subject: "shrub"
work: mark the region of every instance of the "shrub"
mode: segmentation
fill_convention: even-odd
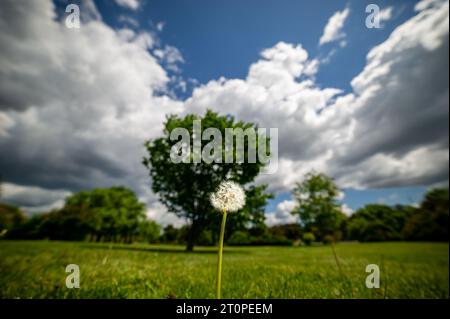
[[[213,234],[211,230],[203,230],[199,235],[196,243],[199,245],[204,246],[210,246],[214,245]]]
[[[334,241],[335,241],[333,236],[331,235],[327,235],[323,238],[322,242],[327,245],[334,243]]]
[[[310,232],[308,232],[303,235],[303,242],[308,246],[310,246],[316,239],[314,234]]]
[[[251,243],[251,239],[250,235],[246,232],[242,231],[235,231],[230,237],[227,242],[230,245],[248,245]]]
[[[427,241],[449,241],[449,193],[448,189],[433,189],[427,193],[423,202],[407,221],[402,231],[403,236],[408,240]]]
[[[266,245],[275,246],[293,246],[293,241],[289,239],[284,236],[274,236],[269,234],[265,234],[261,236],[256,237],[251,235],[244,231],[235,231],[231,236],[227,242],[227,244],[236,246],[241,245],[247,245],[262,246]]]

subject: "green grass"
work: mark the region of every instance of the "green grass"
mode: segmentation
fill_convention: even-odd
[[[339,271],[330,246],[306,247],[226,247],[224,252],[222,294],[223,298],[440,298],[449,298],[449,245],[444,243],[375,243],[371,244],[343,243],[336,246],[336,252],[339,258],[342,275]],[[169,296],[180,298],[214,298],[215,273],[217,256],[215,248],[199,248],[193,253],[184,253],[183,247],[156,245],[121,245],[36,241],[0,241],[0,298],[165,298]],[[379,264],[381,269],[381,289],[369,289],[365,287],[365,267],[369,264]],[[80,268],[80,289],[67,289],[65,285],[65,267],[69,264],[78,264]]]

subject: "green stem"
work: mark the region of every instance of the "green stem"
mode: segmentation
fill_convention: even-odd
[[[221,284],[222,264],[222,260],[223,246],[225,229],[227,214],[225,210],[224,209],[222,220],[219,243],[218,258],[217,271],[216,292],[216,299],[220,299],[221,297]]]

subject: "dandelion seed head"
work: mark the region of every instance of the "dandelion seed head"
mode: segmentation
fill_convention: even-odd
[[[212,206],[216,209],[221,212],[225,211],[228,212],[233,212],[237,211],[242,208],[245,204],[245,193],[242,187],[238,184],[234,182],[228,181],[223,181],[219,186],[215,192],[210,195],[210,199]]]

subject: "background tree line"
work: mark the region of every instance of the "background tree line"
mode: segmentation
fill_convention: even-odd
[[[339,210],[337,205],[332,205],[321,196],[320,200],[312,196],[310,201],[319,207],[296,207],[292,213],[308,217],[295,224],[278,225],[269,227],[264,223],[264,216],[255,223],[237,223],[227,231],[227,245],[291,245],[321,243],[344,240],[354,240],[363,242],[374,241],[448,241],[449,211],[449,189],[433,189],[428,192],[418,207],[398,205],[390,206],[379,204],[371,204],[364,206],[348,217]],[[19,208],[0,202],[0,238],[9,239],[40,239],[128,243],[135,242],[178,244],[185,245],[189,239],[190,225],[177,228],[172,225],[162,226],[153,221],[146,219],[144,206],[129,189],[121,187],[114,187],[107,189],[97,189],[78,193],[68,198],[63,208],[46,213],[38,214],[28,217]],[[197,245],[215,245],[217,240],[217,229],[205,227],[200,231],[196,240]],[[311,177],[317,181],[319,174]]]
[[[244,162],[238,160],[236,135],[236,147],[227,147],[225,139],[221,140],[223,153],[215,154],[215,149],[206,147],[201,150],[216,158],[217,162],[194,161],[195,152],[188,152],[189,161],[185,163],[174,163],[171,159],[171,153],[180,141],[171,139],[171,132],[176,128],[184,128],[191,136],[190,145],[194,144],[194,120],[201,120],[202,138],[209,128],[216,128],[225,136],[225,129],[258,129],[257,124],[238,121],[229,115],[223,116],[208,110],[203,116],[191,114],[181,117],[175,115],[167,116],[162,137],[147,141],[145,145],[148,155],[142,160],[150,175],[152,188],[169,212],[185,220],[188,224],[180,228],[169,226],[163,227],[146,219],[145,208],[132,191],[123,187],[116,187],[79,192],[67,198],[63,208],[42,214],[36,214],[29,218],[18,208],[5,204],[0,204],[0,238],[107,241],[129,243],[137,241],[186,244],[188,252],[196,245],[214,245],[218,239],[220,216],[212,207],[209,201],[209,195],[222,180],[232,180],[242,185],[246,193],[246,205],[239,213],[229,214],[225,241],[231,245],[289,245],[302,243],[308,245],[314,242],[327,243],[342,240],[375,241],[411,240],[448,241],[449,199],[448,189],[436,189],[428,192],[419,207],[407,206],[389,206],[377,204],[367,205],[348,217],[343,213],[339,197],[340,191],[332,179],[324,174],[311,172],[301,182],[297,183],[292,193],[297,203],[291,214],[298,216],[299,223],[267,227],[264,222],[265,206],[273,195],[267,192],[267,185],[253,185],[254,180],[265,166],[260,162],[248,163],[249,136],[244,136]],[[257,145],[269,145],[270,137],[256,135]],[[230,164],[224,160],[230,156],[234,159]]]
[[[137,240],[145,240],[149,241],[159,238],[160,225],[146,219],[145,205],[140,203],[132,191],[123,187],[113,187],[104,189],[95,189],[91,191],[82,191],[71,196],[66,199],[64,207],[46,213],[36,214],[28,218],[19,208],[5,204],[0,204],[0,228],[3,232],[3,237],[14,239],[41,239],[64,240],[80,240],[118,242],[130,243]]]

